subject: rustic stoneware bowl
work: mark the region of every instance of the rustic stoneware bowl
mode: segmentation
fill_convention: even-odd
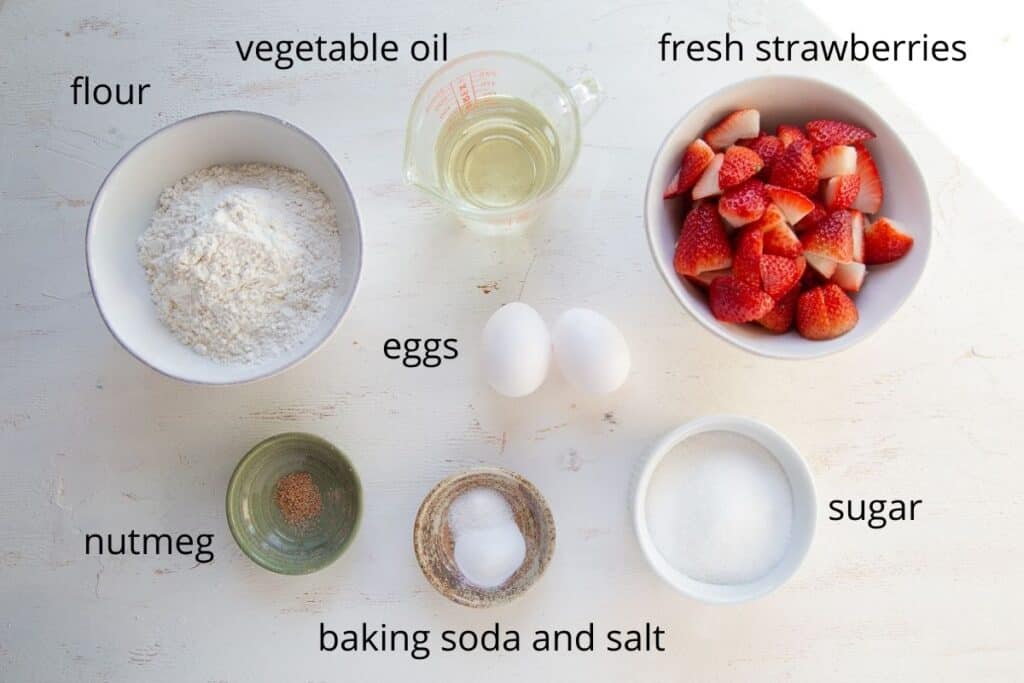
[[[241,550],[258,565],[279,574],[307,574],[323,568],[335,561],[351,543],[357,532],[362,513],[362,493],[359,478],[352,464],[340,450],[322,438],[306,433],[284,433],[269,438],[254,446],[239,462],[229,483],[226,499],[226,509],[229,528]],[[322,511],[315,521],[300,528],[288,523],[281,514],[275,499],[276,484],[282,477],[295,472],[309,472],[321,495]]]
[[[649,244],[655,264],[676,300],[705,328],[733,345],[759,355],[783,359],[806,359],[824,356],[853,346],[880,329],[911,294],[924,271],[931,244],[931,211],[926,185],[915,161],[895,130],[871,107],[847,91],[815,79],[782,75],[752,78],[726,87],[696,104],[669,132],[654,160],[648,182],[645,201],[645,219]],[[782,122],[801,124],[813,118],[835,118],[866,126],[878,135],[868,145],[884,182],[885,195],[880,213],[901,223],[915,239],[914,247],[903,259],[891,264],[870,267],[863,289],[855,296],[861,319],[855,328],[840,337],[826,341],[810,341],[792,331],[782,335],[771,334],[755,324],[738,325],[720,322],[712,316],[703,291],[674,272],[673,257],[682,220],[680,200],[663,201],[663,190],[677,169],[686,146],[727,113],[747,106],[760,110],[762,129],[772,131]]]
[[[414,524],[413,541],[417,560],[426,578],[437,591],[454,602],[471,607],[487,607],[512,601],[527,591],[544,572],[553,554],[556,534],[552,514],[544,498],[535,486],[517,473],[497,468],[481,467],[454,475],[438,483],[421,504]],[[451,503],[464,492],[481,487],[491,488],[502,494],[509,504],[526,544],[526,557],[519,569],[501,586],[489,590],[470,585],[461,574],[454,559],[454,542],[448,523],[448,513]]]

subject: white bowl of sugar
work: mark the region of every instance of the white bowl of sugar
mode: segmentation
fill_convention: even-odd
[[[116,164],[100,187],[89,216],[86,240],[87,265],[94,296],[103,319],[115,338],[137,359],[169,377],[200,384],[232,384],[267,378],[307,358],[327,341],[349,309],[357,289],[363,257],[362,234],[355,200],[343,173],[329,153],[311,135],[275,117],[249,111],[216,111],[177,121],[142,140]]]
[[[634,485],[633,508],[635,530],[643,552],[655,572],[679,592],[703,602],[724,604],[744,602],[764,596],[786,582],[798,569],[810,546],[815,531],[816,501],[813,481],[804,459],[783,436],[760,422],[738,416],[723,415],[698,418],[674,430],[660,440],[639,471]]]

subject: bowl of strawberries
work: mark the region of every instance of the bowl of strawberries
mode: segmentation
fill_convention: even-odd
[[[874,332],[899,309],[921,278],[930,248],[931,218],[927,187],[912,156],[893,129],[865,103],[841,89],[811,78],[769,75],[734,84],[704,99],[680,120],[665,139],[653,163],[645,200],[645,218],[649,243],[658,268],[675,297],[706,328],[735,345],[763,356],[792,359],[820,357],[850,347]]]

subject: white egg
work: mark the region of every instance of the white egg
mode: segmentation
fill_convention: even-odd
[[[542,384],[548,372],[551,355],[551,338],[547,326],[537,311],[523,303],[515,302],[503,306],[492,315],[484,327],[482,343],[483,369],[486,380],[495,391],[507,397],[520,397],[530,394]]]
[[[601,395],[613,392],[624,383],[630,371],[631,361],[629,349],[625,339],[617,327],[603,315],[589,309],[575,308],[564,312],[553,327],[552,338],[555,358],[564,377],[577,388],[590,394]]]

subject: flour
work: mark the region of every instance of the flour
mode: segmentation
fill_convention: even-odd
[[[304,173],[283,167],[260,164],[214,165],[184,177],[162,193],[149,227],[138,239],[138,255],[150,284],[152,297],[162,321],[178,339],[201,354],[225,363],[252,363],[281,354],[305,341],[322,319],[338,282],[341,265],[340,237],[334,208],[328,198]]]

